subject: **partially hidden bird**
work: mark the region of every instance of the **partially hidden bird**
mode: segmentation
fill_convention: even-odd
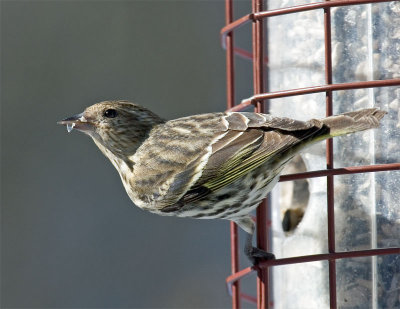
[[[207,219],[226,219],[237,223],[248,235],[244,248],[245,253],[253,263],[268,259],[273,259],[274,255],[253,246],[252,241],[255,225],[250,214],[267,195],[278,181],[282,169],[298,152],[315,143],[329,138],[378,127],[381,119],[387,112],[374,108],[369,108],[320,119],[302,121],[260,113],[244,112],[220,112],[195,115],[167,121],[142,106],[126,101],[102,101],[85,109],[83,113],[65,119],[57,123],[67,126],[69,133],[73,128],[90,136],[101,151],[111,162],[118,171],[126,191],[133,203],[142,209],[161,215]]]

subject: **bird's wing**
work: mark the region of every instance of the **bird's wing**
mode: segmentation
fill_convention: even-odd
[[[212,145],[213,150],[203,170],[202,175],[190,189],[182,198],[183,203],[189,203],[204,197],[208,194],[230,184],[252,170],[263,164],[273,156],[276,158],[282,153],[304,140],[324,133],[323,124],[319,121],[314,119],[306,122],[286,118],[274,117],[268,114],[250,113],[243,113],[230,113],[225,119],[229,124],[229,132],[222,138]]]
[[[134,170],[136,174],[134,186],[143,201],[159,209],[167,207],[176,207],[202,198],[214,191],[233,182],[245,174],[264,163],[269,158],[291,147],[320,130],[322,126],[320,121],[314,120],[306,122],[272,116],[267,114],[245,113],[218,113],[193,116],[170,121],[156,129],[145,143],[139,148],[134,160],[135,164]]]

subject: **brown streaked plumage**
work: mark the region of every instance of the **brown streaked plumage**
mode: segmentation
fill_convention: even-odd
[[[231,220],[239,224],[249,235],[245,248],[246,253],[253,261],[274,256],[251,246],[251,236],[254,231],[254,224],[249,215],[277,182],[284,165],[298,152],[309,145],[328,138],[377,127],[385,112],[375,108],[361,110],[323,119],[312,119],[306,122],[272,116],[267,114],[247,113],[214,113],[190,116],[169,121],[165,121],[144,107],[125,101],[107,101],[90,106],[81,114],[65,119],[59,123],[67,126],[69,131],[75,128],[91,136],[96,144],[117,169],[127,192],[132,201],[139,207],[157,214],[209,219],[218,218]]]

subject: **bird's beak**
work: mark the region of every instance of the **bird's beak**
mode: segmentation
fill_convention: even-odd
[[[81,113],[67,118],[58,122],[57,123],[57,124],[66,125],[68,133],[69,132],[71,132],[74,128],[80,131],[87,133],[93,130],[93,124],[84,117],[83,113]]]

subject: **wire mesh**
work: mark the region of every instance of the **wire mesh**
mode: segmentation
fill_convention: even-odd
[[[341,83],[334,83],[332,73],[332,53],[331,8],[391,1],[385,0],[339,0],[311,3],[291,7],[269,10],[264,10],[263,0],[252,0],[252,12],[233,21],[233,0],[226,0],[226,25],[221,31],[223,46],[226,50],[227,80],[227,111],[239,111],[252,106],[256,112],[268,112],[268,106],[266,100],[317,93],[325,93],[326,115],[333,115],[333,95],[335,91],[396,86],[400,86],[400,79],[387,79]],[[335,244],[335,210],[334,181],[336,175],[345,175],[400,170],[400,162],[393,162],[382,164],[375,164],[334,168],[334,152],[332,140],[328,140],[326,146],[326,169],[283,175],[279,178],[281,182],[319,177],[327,177],[326,199],[327,203],[327,242],[328,253],[316,254],[285,258],[262,262],[258,266],[239,269],[238,246],[238,232],[235,224],[231,222],[231,268],[232,274],[226,280],[232,294],[232,308],[240,308],[242,299],[257,304],[257,308],[272,308],[274,305],[270,298],[270,294],[274,281],[270,278],[269,269],[274,266],[321,261],[327,261],[329,265],[329,308],[337,308],[337,279],[336,261],[349,258],[382,256],[396,254],[400,254],[400,247],[393,247],[362,250],[337,251]],[[267,58],[264,51],[265,43],[263,22],[270,17],[309,11],[323,10],[324,50],[324,62],[325,84],[317,86],[270,92],[265,88]],[[253,88],[254,95],[235,105],[235,76],[234,63],[235,56],[250,59],[253,63]],[[261,249],[269,250],[269,226],[267,222],[271,220],[268,211],[268,199],[260,205],[257,211],[257,244]],[[234,46],[234,31],[247,23],[252,23],[252,52]],[[253,272],[257,272],[257,297],[241,293],[239,280]]]

